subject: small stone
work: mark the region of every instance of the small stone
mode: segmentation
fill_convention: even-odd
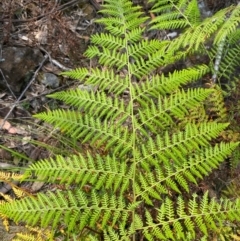
[[[43,59],[43,56],[39,49],[36,49],[28,47],[7,47],[3,48],[2,57],[3,61],[0,62],[0,67],[2,74],[0,72],[0,87],[9,90],[9,88],[16,93],[20,92],[22,87],[25,85],[24,81],[26,77],[29,73],[34,72],[35,68],[40,64]]]
[[[38,191],[42,188],[45,183],[46,182],[35,181],[37,182],[34,182],[31,188],[33,192],[37,192]]]
[[[51,88],[55,88],[59,87],[60,82],[59,78],[55,75],[51,73],[44,73],[40,75],[39,81],[46,86]]]
[[[78,85],[78,88],[83,91],[88,91],[89,92],[94,91],[94,93],[97,89],[97,87],[93,85],[88,85],[80,84],[82,85]]]

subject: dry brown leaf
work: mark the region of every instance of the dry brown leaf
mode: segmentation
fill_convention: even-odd
[[[7,121],[2,120],[4,119],[0,119],[0,126],[3,130],[7,130],[9,134],[15,134],[17,133],[17,129],[15,127],[11,127],[13,126]]]
[[[17,129],[15,127],[11,127],[8,129],[8,133],[11,134],[16,134],[17,133]]]
[[[11,128],[11,124],[7,121],[5,121],[2,119],[0,119],[0,124],[1,128],[5,130],[9,130]]]

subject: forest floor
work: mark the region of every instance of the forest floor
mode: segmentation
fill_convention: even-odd
[[[0,82],[0,144],[13,151],[11,153],[3,148],[0,151],[0,169],[5,165],[10,165],[18,167],[27,165],[31,162],[38,159],[50,157],[51,152],[43,146],[54,146],[58,144],[56,139],[52,133],[49,134],[49,126],[41,123],[33,118],[32,115],[39,112],[59,107],[66,108],[59,103],[49,99],[47,95],[60,90],[77,87],[80,83],[64,78],[59,74],[63,71],[79,67],[90,67],[95,64],[84,57],[84,53],[90,42],[91,35],[102,30],[101,26],[98,25],[93,21],[101,16],[96,12],[101,8],[102,0],[73,0],[69,1],[29,0],[22,1],[14,0],[2,0],[0,3],[0,70],[2,55],[7,48],[27,48],[38,49],[42,55],[46,60],[32,67],[32,73],[28,81],[32,85],[23,84],[22,79],[18,80],[11,80],[11,85],[20,91],[13,90],[10,86]],[[211,193],[212,197],[220,197],[222,190],[226,188],[230,183],[234,183],[232,193],[238,197],[240,194],[239,184],[240,179],[238,163],[236,163],[237,169],[232,169],[230,163],[226,162],[210,176],[202,181],[197,192],[202,193],[207,190]],[[240,111],[240,84],[236,83],[235,88],[226,98],[226,105],[229,115],[229,120],[231,127],[229,134],[239,141]],[[25,184],[24,188],[30,192],[34,193],[45,188],[45,189],[54,188],[36,182],[32,184]],[[19,232],[21,228],[20,226],[9,234],[5,233],[0,226],[0,240],[11,240],[15,232]],[[148,8],[145,0],[134,1],[142,6],[147,13]],[[57,83],[52,85],[51,78],[46,73],[51,73]],[[239,150],[237,150],[235,160],[239,159]],[[44,81],[36,76],[45,76]],[[0,78],[4,79],[4,74],[0,72]],[[4,193],[11,193],[11,189],[7,189]],[[0,190],[4,187],[5,183],[1,183]],[[21,154],[16,156],[15,151]]]
[[[35,160],[51,156],[50,150],[41,146],[46,145],[53,147],[57,145],[56,138],[49,131],[49,126],[41,123],[32,117],[33,114],[53,108],[59,107],[60,103],[55,102],[46,97],[47,95],[57,91],[64,90],[78,86],[80,83],[62,77],[60,73],[65,70],[83,66],[89,67],[91,63],[83,55],[90,41],[91,35],[101,29],[93,22],[97,17],[97,10],[101,8],[101,3],[96,1],[80,0],[63,1],[47,0],[29,0],[21,1],[15,0],[11,1],[7,0],[1,0],[0,5],[0,124],[0,145],[4,146],[0,150],[0,168],[11,167],[23,167]],[[12,222],[8,233],[0,220],[0,240],[7,241],[11,241],[16,234],[25,230],[21,225],[16,226]],[[54,188],[35,181],[33,184],[21,184],[21,188],[28,191],[30,193],[34,193],[41,190],[48,190]],[[10,186],[3,182],[0,183],[0,195],[10,194],[13,198],[13,192]],[[40,56],[33,66],[34,58],[34,53],[37,52]],[[19,63],[11,64],[15,61],[14,59],[22,55]],[[23,71],[22,69],[25,64],[28,68]],[[24,82],[27,78],[27,83],[32,82],[29,86]],[[28,78],[29,69],[32,72]],[[7,79],[9,74],[12,79]],[[5,146],[9,150],[4,150]],[[27,58],[32,61],[26,61]]]

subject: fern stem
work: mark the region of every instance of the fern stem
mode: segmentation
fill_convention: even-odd
[[[136,130],[134,118],[134,114],[133,91],[134,88],[131,81],[133,76],[132,75],[130,71],[130,57],[128,47],[128,41],[126,41],[126,52],[128,57],[128,61],[127,65],[129,82],[130,103],[131,103],[131,119],[132,137],[133,135],[132,142],[132,149],[133,167],[132,185],[133,189],[132,191],[133,197],[133,201],[131,202],[135,203],[136,201],[136,193],[134,181],[136,180],[136,169],[137,161],[134,150],[136,150]],[[135,216],[135,208],[132,212],[132,220],[134,224]],[[135,241],[135,236],[133,233],[133,241]]]
[[[181,17],[185,19],[188,24],[191,28],[195,28],[194,27],[190,21],[189,20],[189,19],[185,14],[178,6],[178,5],[174,3],[177,1],[171,1],[172,6],[177,9],[177,10],[181,15]]]
[[[132,134],[132,141],[131,139],[132,153],[130,154],[132,157],[133,166],[132,185],[132,203],[136,203],[136,198],[137,196],[135,188],[136,186],[134,182],[135,182],[136,178],[137,163],[137,159],[135,154],[136,146],[136,128],[134,118],[134,92],[133,94],[134,87],[132,83],[133,76],[131,72],[131,62],[130,64],[131,58],[129,51],[129,45],[131,45],[131,42],[129,41],[125,41],[125,48],[128,61],[127,62],[127,71],[129,83],[129,87],[130,105],[131,122]],[[132,212],[132,223],[136,222],[135,221],[135,215],[136,210],[134,209]],[[127,27],[126,25],[124,34],[126,37],[127,33]],[[133,236],[132,240],[135,241],[136,239],[135,234],[133,234]]]
[[[212,79],[212,83],[214,83],[215,84],[217,79],[217,75],[219,71],[219,67],[220,65],[223,53],[223,51],[226,39],[226,35],[220,42],[218,46],[216,57],[214,64],[213,74]]]

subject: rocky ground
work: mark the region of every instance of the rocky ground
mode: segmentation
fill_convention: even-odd
[[[101,4],[96,1],[79,0],[65,1],[32,0],[30,1],[12,1],[4,0],[0,2],[0,113],[1,133],[5,134],[1,136],[0,141],[5,143],[9,147],[13,147],[8,139],[6,134],[26,135],[28,127],[26,125],[27,121],[31,121],[31,115],[40,111],[48,109],[52,103],[46,97],[46,95],[59,90],[69,88],[77,83],[63,78],[60,74],[62,71],[81,66],[89,66],[89,61],[85,58],[83,54],[88,45],[91,34],[99,30],[99,26],[93,23],[97,16],[96,11],[100,8]]]
[[[97,11],[101,6],[101,1],[74,0],[70,1],[39,0],[14,1],[2,0],[0,3],[0,127],[0,145],[3,145],[11,150],[19,152],[22,156],[17,156],[4,149],[0,148],[0,168],[22,166],[28,165],[31,160],[36,160],[50,155],[49,151],[34,144],[33,142],[39,142],[50,145],[53,144],[50,136],[46,134],[48,127],[39,125],[38,121],[32,118],[32,114],[51,108],[55,105],[45,96],[56,91],[71,88],[79,83],[65,79],[59,75],[62,71],[81,66],[89,66],[89,62],[83,55],[89,43],[90,36],[100,29],[94,22],[97,17]],[[10,231],[6,232],[0,220],[0,240],[8,241],[13,239],[15,233],[23,232],[24,228],[20,226],[15,226],[10,224]],[[32,193],[44,188],[42,183],[36,182],[23,187]],[[11,193],[11,187],[3,182],[0,185],[0,194]]]

